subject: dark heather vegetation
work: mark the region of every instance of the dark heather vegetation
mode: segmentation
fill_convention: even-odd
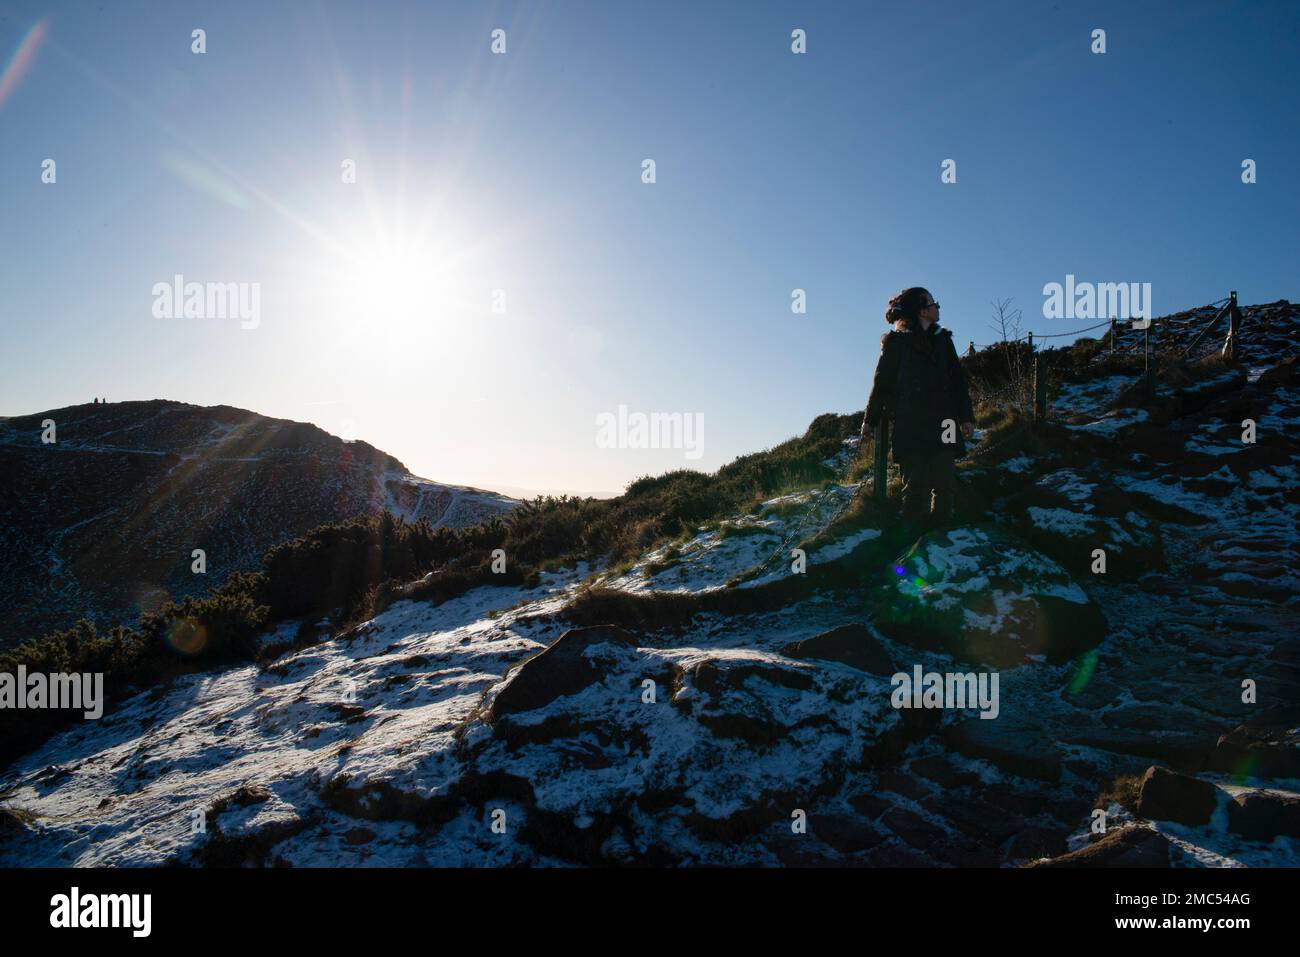
[[[206,597],[169,603],[130,626],[102,628],[88,620],[0,652],[0,671],[104,673],[106,705],[184,673],[275,656],[294,644],[262,645],[262,636],[276,624],[301,620],[298,644],[340,634],[401,599],[443,601],[481,585],[536,585],[540,571],[585,560],[627,564],[655,543],[692,535],[700,524],[757,508],[759,502],[785,492],[819,486],[839,477],[826,461],[841,451],[844,439],[858,435],[863,413],[818,415],[804,434],[768,450],[740,457],[712,474],[683,469],[633,481],[618,498],[539,497],[481,525],[458,530],[406,523],[389,513],[328,524],[267,551],[257,572],[236,574]],[[987,465],[1023,453],[1036,456],[1048,450],[1083,452],[1060,426],[1032,422],[1027,412],[1027,384],[1019,379],[1031,361],[1013,352],[1026,346],[998,345],[963,359],[975,402],[977,425],[989,431]],[[1040,368],[1054,382],[1141,368],[1141,357],[1105,358],[1103,341],[1088,339],[1069,347],[1040,351]],[[7,762],[80,716],[77,711],[4,709],[0,714],[0,762]],[[825,534],[836,535],[868,524],[886,522],[898,489],[896,477],[889,485],[891,504],[883,509],[864,494]],[[997,476],[986,469],[963,470],[968,477],[960,518],[975,519],[996,493]],[[1207,377],[1223,369],[1213,358],[1188,371],[1162,357],[1157,365],[1161,377]],[[650,611],[646,602],[633,602],[639,616],[677,620],[691,612],[668,601]],[[578,604],[588,612],[630,601],[597,591]],[[869,472],[873,449],[867,441],[847,474],[858,479]],[[493,573],[493,550],[504,550],[506,572]]]

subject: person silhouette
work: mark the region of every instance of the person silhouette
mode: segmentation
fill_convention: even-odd
[[[927,524],[936,528],[951,521],[956,485],[955,461],[965,450],[963,439],[973,436],[974,418],[968,385],[949,330],[939,328],[939,305],[923,287],[910,287],[890,300],[884,320],[895,328],[881,339],[881,352],[863,422],[862,439],[886,418],[894,420],[890,447],[904,477],[903,522],[909,531]]]

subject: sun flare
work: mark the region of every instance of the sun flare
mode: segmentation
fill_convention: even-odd
[[[374,322],[405,322],[424,317],[432,318],[435,313],[446,306],[440,266],[430,250],[397,247],[382,248],[362,257],[358,263],[353,283],[356,303]]]

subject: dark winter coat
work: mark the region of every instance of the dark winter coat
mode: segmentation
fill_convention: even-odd
[[[882,352],[876,368],[871,395],[864,415],[863,436],[885,418],[893,419],[891,448],[896,461],[915,456],[946,452],[956,457],[966,452],[960,424],[974,420],[968,385],[949,330],[940,328],[936,322],[927,330],[890,331],[881,340]],[[943,421],[951,418],[957,426],[955,444],[943,444]]]

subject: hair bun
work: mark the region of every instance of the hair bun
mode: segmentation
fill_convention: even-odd
[[[890,324],[895,324],[901,321],[911,328],[916,321],[916,315],[920,309],[924,307],[928,293],[923,287],[908,287],[890,299],[885,315],[885,321]]]

